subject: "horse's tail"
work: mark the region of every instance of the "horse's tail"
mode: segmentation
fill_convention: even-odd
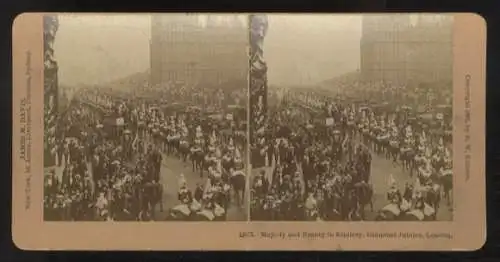
[[[241,175],[236,175],[238,176],[233,176],[231,179],[231,184],[233,185],[233,189],[236,191],[244,191],[245,187],[245,176]]]

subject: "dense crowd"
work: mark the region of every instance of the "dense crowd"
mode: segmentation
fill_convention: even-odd
[[[310,91],[302,92],[290,92],[269,116],[267,127],[259,132],[259,143],[252,145],[252,163],[256,166],[273,166],[271,177],[263,170],[252,181],[252,220],[363,220],[368,218],[364,207],[369,206],[373,209],[373,187],[370,182],[372,154],[380,154],[407,171],[411,177],[415,174],[415,183],[401,185],[388,173],[389,185],[387,189],[387,206],[377,212],[376,220],[435,220],[443,191],[449,206],[451,199],[452,180],[451,127],[451,106],[446,104],[434,106],[426,112],[418,112],[413,108],[405,104],[379,101],[374,104],[374,99],[361,101],[351,90],[349,96],[314,94]],[[382,97],[395,97],[398,89],[386,89]],[[421,100],[421,97],[415,96],[411,99]]]
[[[162,160],[165,156],[178,158],[178,161],[191,161],[193,170],[203,175],[208,172],[207,184],[192,188],[183,174],[177,174],[179,182],[178,206],[168,211],[167,219],[194,220],[224,220],[226,210],[230,202],[231,190],[236,191],[237,203],[241,204],[245,180],[244,165],[242,153],[245,145],[245,114],[241,107],[235,106],[222,108],[222,102],[209,109],[213,112],[180,103],[182,97],[177,89],[170,89],[171,93],[159,93],[151,100],[152,91],[141,92],[142,96],[133,95],[103,88],[81,90],[75,97],[65,112],[61,112],[57,119],[56,141],[52,143],[51,153],[57,158],[57,167],[48,168],[45,177],[44,203],[46,220],[112,220],[116,221],[143,220],[158,220],[157,211],[163,212],[163,194],[164,186],[160,175]],[[189,212],[185,211],[185,206],[189,206]]]

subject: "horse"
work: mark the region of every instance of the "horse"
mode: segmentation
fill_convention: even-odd
[[[203,176],[204,161],[205,155],[201,148],[193,148],[195,147],[191,148],[191,157],[190,157],[192,164],[192,170],[193,172],[200,171],[200,177]]]
[[[411,175],[412,177],[415,166],[414,157],[415,154],[414,151],[410,146],[406,145],[402,147],[401,147],[400,151],[401,153],[400,158],[401,158],[403,170],[408,170],[410,173],[410,177]]]
[[[172,154],[178,152],[179,150],[180,141],[180,137],[179,136],[174,134],[171,131],[171,133],[167,135],[166,140],[167,148],[167,152],[168,154]]]
[[[424,202],[431,206],[434,210],[434,212],[436,215],[439,208],[441,199],[441,192],[439,184],[434,184],[433,186],[428,189],[425,193],[424,199],[425,201]]]
[[[389,141],[388,157],[393,159],[393,163],[397,163],[398,158],[400,155],[400,150],[399,145],[400,145],[399,141],[395,138],[391,138]]]
[[[365,213],[365,209],[366,205],[370,205],[370,209],[372,213],[373,211],[373,189],[372,185],[365,183],[358,183],[354,185],[356,191],[357,199],[358,199],[360,215],[363,220],[366,218]]]
[[[205,154],[205,155],[202,159],[202,167],[200,170],[200,176],[203,176],[203,173],[205,170],[208,171],[210,167],[216,167],[217,165],[217,158],[214,156],[209,155],[211,154]]]
[[[381,132],[377,138],[377,148],[378,153],[383,155],[386,159],[390,157],[390,152],[389,139],[390,137],[388,133]]]
[[[179,157],[183,160],[181,161],[186,162],[190,152],[190,147],[189,142],[185,139],[181,139],[179,143],[179,149],[178,147]]]
[[[246,178],[244,173],[240,170],[239,170],[232,173],[230,179],[230,183],[234,191],[236,197],[235,198],[237,205],[240,206],[243,204],[244,195],[246,182]]]
[[[451,193],[453,189],[453,181],[452,170],[450,169],[442,169],[441,173],[439,177],[440,183],[442,185],[442,189],[448,206],[451,206],[451,201],[452,195]]]
[[[163,185],[159,183],[145,183],[143,187],[143,199],[144,203],[143,210],[148,210],[153,218],[155,217],[155,213],[156,205],[159,204],[160,208],[160,212],[163,212]]]

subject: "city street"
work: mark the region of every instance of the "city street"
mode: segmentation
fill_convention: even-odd
[[[416,180],[416,174],[411,178],[408,171],[403,171],[402,167],[398,164],[394,164],[389,160],[381,156],[372,153],[371,175],[370,182],[373,186],[374,192],[373,205],[374,203],[374,213],[369,212],[369,207],[366,208],[368,216],[368,220],[374,220],[377,211],[384,207],[387,203],[387,192],[389,188],[389,178],[392,173],[398,187],[402,192],[406,183],[414,184]],[[445,200],[442,198],[436,221],[452,221],[452,212],[446,204]]]
[[[184,174],[187,183],[190,190],[194,193],[197,185],[201,183],[204,187],[207,182],[207,173],[205,170],[203,178],[200,177],[199,172],[192,172],[192,167],[190,159],[184,163],[179,159],[173,156],[168,156],[163,153],[163,160],[161,170],[160,181],[163,185],[164,189],[163,196],[164,212],[160,213],[158,208],[157,213],[158,220],[161,220],[167,216],[168,209],[173,207],[180,203],[177,197],[179,186],[179,178],[180,174]],[[246,220],[247,206],[238,207],[232,203],[227,212],[227,221],[241,221]],[[230,199],[234,200],[233,194]]]
[[[370,207],[366,207],[367,220],[375,220],[378,211],[388,204],[387,197],[387,192],[389,188],[389,178],[391,173],[396,181],[398,187],[402,192],[406,183],[415,184],[416,176],[412,178],[410,177],[409,172],[403,170],[400,164],[394,164],[389,160],[381,156],[372,153],[371,174],[370,183],[372,184],[374,192],[373,201],[374,212],[370,212]],[[450,221],[453,219],[452,215],[452,211],[446,204],[445,200],[442,198],[437,216],[437,221]],[[274,162],[272,167],[264,167],[251,170],[252,178],[261,172],[261,170],[266,170],[266,176],[271,184],[272,182],[272,171],[274,168]]]

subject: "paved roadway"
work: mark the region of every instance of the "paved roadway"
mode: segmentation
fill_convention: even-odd
[[[168,156],[163,153],[163,161],[160,173],[160,181],[164,186],[163,200],[164,204],[164,212],[159,214],[159,206],[157,212],[159,219],[166,218],[168,209],[179,204],[178,195],[179,177],[181,173],[185,176],[189,189],[194,193],[195,190],[198,183],[202,183],[203,187],[207,182],[207,173],[205,170],[203,179],[200,177],[199,172],[192,172],[192,166],[189,160],[184,163],[179,159],[173,156]],[[239,207],[232,202],[227,212],[227,221],[243,221],[247,219],[247,206],[245,205]],[[232,195],[230,200],[234,201],[234,195]]]
[[[402,193],[406,182],[414,184],[416,180],[416,174],[412,177],[410,177],[409,172],[402,169],[401,165],[397,164],[393,164],[390,160],[376,154],[372,154],[371,175],[370,182],[372,183],[374,190],[374,211],[380,210],[382,208],[387,204],[386,193],[389,187],[389,177],[391,173],[396,181],[396,182]],[[452,210],[448,207],[444,198],[442,198],[437,216],[437,221],[452,221]],[[374,220],[376,213],[369,213],[368,220]],[[370,209],[367,206],[367,211]]]
[[[396,182],[402,193],[406,182],[413,183],[415,182],[416,177],[411,178],[408,172],[403,170],[399,164],[394,164],[389,160],[381,156],[372,153],[371,174],[370,182],[373,186],[374,192],[373,202],[374,206],[374,212],[370,212],[370,207],[366,207],[367,220],[374,220],[378,210],[384,207],[388,203],[386,199],[386,194],[389,187],[389,178],[391,173],[396,181]],[[437,217],[437,221],[452,221],[452,211],[446,204],[446,203],[443,197],[442,199]],[[252,169],[251,176],[253,177],[258,174],[262,170],[266,170],[266,175],[271,183],[272,170],[274,167],[274,162],[272,167],[265,167],[254,169]]]

